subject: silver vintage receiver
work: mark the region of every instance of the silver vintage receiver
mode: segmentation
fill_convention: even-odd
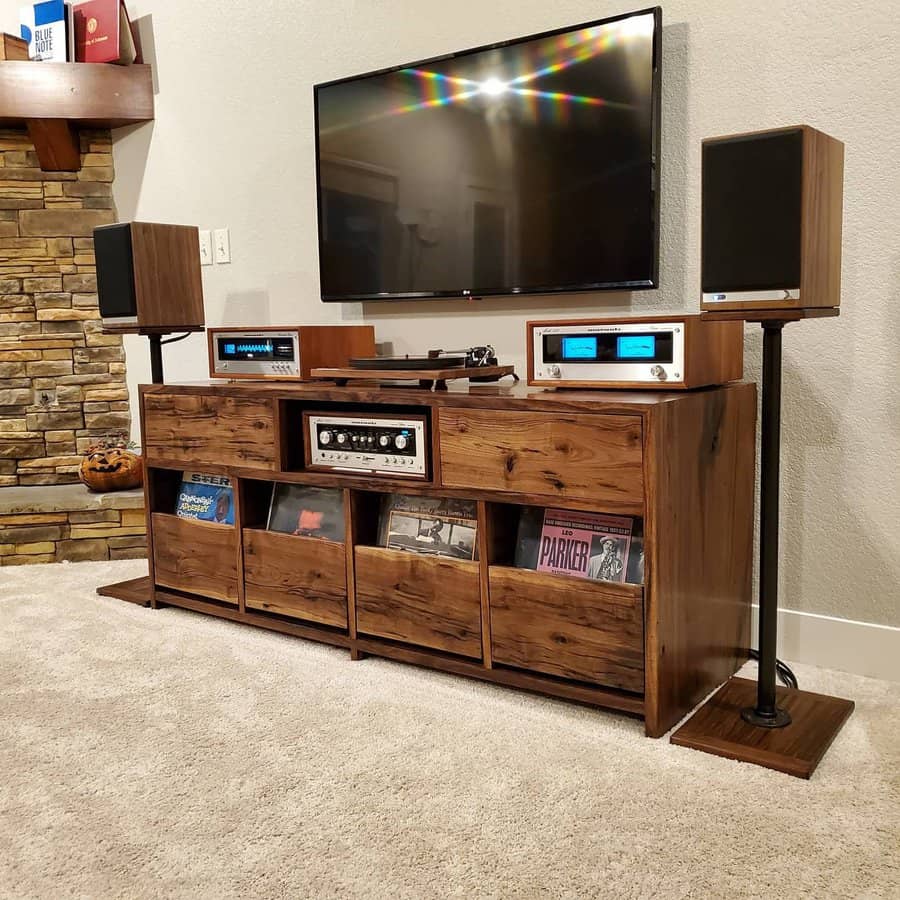
[[[531,322],[527,323],[529,385],[577,388],[646,388],[685,389],[718,384],[741,378],[743,373],[743,328],[740,322],[707,322],[698,315],[676,315],[672,316]]]
[[[299,326],[242,328],[238,327],[208,328],[210,378],[295,381],[310,381],[313,368],[346,366],[350,358],[362,355],[375,355],[374,326],[360,325],[305,325]]]
[[[353,472],[424,479],[428,479],[428,449],[425,417],[412,415],[398,418],[384,416],[304,412],[304,429],[306,436],[306,468],[311,470]]]

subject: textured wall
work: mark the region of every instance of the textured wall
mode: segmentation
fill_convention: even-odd
[[[311,84],[319,81],[635,9],[641,4],[603,0],[459,2],[232,0],[224,11],[219,0],[132,0],[128,9],[153,29],[159,90],[156,123],[116,137],[116,200],[122,217],[231,227],[234,264],[203,270],[209,323],[353,320],[363,315],[398,352],[490,341],[505,359],[524,365],[524,320],[537,314],[698,309],[699,147],[704,136],[806,122],[846,142],[843,313],[839,320],[792,326],[785,332],[786,422],[783,475],[783,607],[900,626],[897,585],[900,580],[900,391],[898,387],[896,337],[900,323],[900,248],[895,221],[900,195],[895,159],[900,133],[895,1],[682,0],[665,2],[662,289],[648,293],[359,307],[323,306],[318,300]],[[167,349],[167,374],[172,379],[203,378],[207,369],[201,337]],[[130,383],[148,379],[147,347],[138,339],[127,340]],[[758,377],[760,338],[752,329],[747,335],[747,376]],[[12,25],[19,1],[0,0],[0,11]]]
[[[82,169],[78,172],[42,172],[26,130],[0,130],[0,486],[77,483],[82,452],[99,437],[114,432],[128,432],[131,423],[122,338],[102,334],[97,303],[92,228],[115,221],[111,185],[113,174],[110,132],[85,132],[81,135]]]

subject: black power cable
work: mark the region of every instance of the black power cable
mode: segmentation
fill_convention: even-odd
[[[192,332],[188,332],[175,337],[164,340],[162,340],[159,342],[163,345],[169,344],[181,341],[191,336]]]
[[[798,690],[798,682],[796,676],[788,665],[779,659],[776,659],[776,674],[781,682],[790,689]],[[754,649],[750,649],[750,658],[758,662],[759,660],[759,652]]]

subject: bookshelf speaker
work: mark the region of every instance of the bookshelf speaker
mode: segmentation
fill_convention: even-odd
[[[133,222],[100,227],[94,230],[94,238],[99,306],[105,330],[123,333],[159,333],[202,330],[204,326],[203,296],[199,252],[199,236],[197,227]]]
[[[706,139],[702,147],[702,248],[701,253],[702,309],[709,311],[791,309],[838,307],[840,303],[843,167],[844,148],[841,142],[806,125],[761,132]]]

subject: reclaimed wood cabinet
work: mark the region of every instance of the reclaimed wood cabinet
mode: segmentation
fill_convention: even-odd
[[[736,384],[690,392],[541,391],[524,387],[472,386],[436,392],[370,385],[214,384],[142,386],[141,394],[153,607],[176,606],[347,648],[355,660],[371,654],[643,717],[647,735],[660,736],[747,659],[749,645],[756,385]],[[513,566],[518,518],[526,505],[637,516],[643,521],[644,584],[613,584],[520,569]],[[397,416],[424,417],[429,451],[428,476],[423,480],[308,469],[303,412],[379,413]],[[377,546],[379,498],[391,492],[473,500],[478,514],[477,561],[425,556]],[[324,541],[266,531],[269,496],[276,482],[338,487],[344,506],[345,541]],[[235,526],[181,520],[173,515],[184,470],[229,475],[235,486]]]

